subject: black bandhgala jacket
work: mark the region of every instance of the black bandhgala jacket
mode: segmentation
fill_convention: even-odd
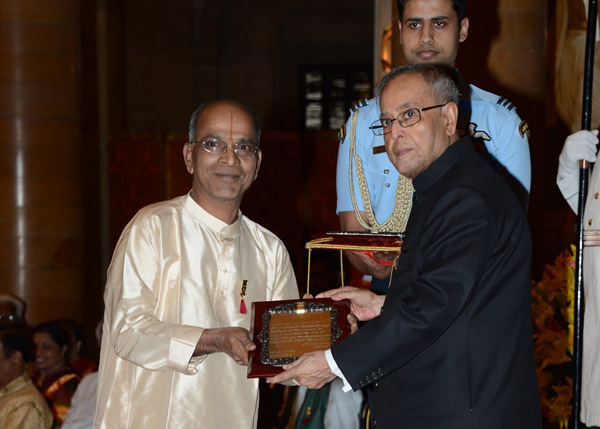
[[[463,137],[452,145],[413,181],[415,192],[403,247],[381,314],[364,325],[356,333],[332,348],[332,355],[347,380],[355,390],[367,386],[371,391],[371,417],[377,428],[514,429],[542,428],[533,351],[530,266],[531,260],[531,237],[524,213],[512,191],[500,177],[474,150],[468,137]]]

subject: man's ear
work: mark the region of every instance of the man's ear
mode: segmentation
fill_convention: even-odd
[[[262,150],[259,148],[256,155],[257,156],[255,173],[254,175],[254,179],[252,180],[256,180],[257,176],[258,176],[258,172],[260,168],[262,159]]]
[[[193,152],[194,147],[191,143],[187,142],[186,142],[183,147],[183,156],[185,165],[187,170],[190,174],[194,174]]]
[[[459,42],[463,42],[467,39],[468,35],[469,23],[469,18],[465,16],[460,23],[459,34]]]
[[[401,46],[402,44],[402,23],[400,19],[398,19],[397,24],[398,22],[399,34],[399,42]]]
[[[456,133],[457,129],[458,109],[457,103],[450,102],[444,106],[442,111],[444,119],[446,122],[446,131],[448,135],[452,136]]]

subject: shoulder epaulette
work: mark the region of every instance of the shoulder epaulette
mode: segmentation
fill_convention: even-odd
[[[500,96],[497,102],[497,104],[501,105],[508,109],[510,111],[514,110],[515,108],[515,106],[507,99],[501,96]]]
[[[367,105],[369,100],[367,99],[362,99],[349,110],[352,112],[353,112],[360,108],[361,108]]]

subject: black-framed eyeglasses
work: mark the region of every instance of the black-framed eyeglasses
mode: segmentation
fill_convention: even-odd
[[[247,142],[243,142],[232,144],[228,144],[220,140],[216,139],[210,139],[200,142],[192,142],[192,144],[200,143],[204,149],[206,151],[212,154],[221,154],[226,152],[228,147],[232,147],[236,155],[244,157],[252,156],[256,154],[258,150],[258,146],[253,143]]]
[[[416,124],[421,120],[421,113],[428,110],[445,106],[447,103],[426,107],[421,109],[413,108],[408,109],[402,112],[395,118],[384,118],[373,122],[369,128],[375,135],[379,136],[384,135],[390,132],[392,125],[395,120],[404,128],[407,128]]]

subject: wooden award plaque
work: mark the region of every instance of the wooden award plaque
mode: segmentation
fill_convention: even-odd
[[[273,376],[283,371],[282,366],[295,360],[306,353],[319,350],[326,350],[350,334],[350,325],[346,319],[350,309],[347,300],[337,302],[330,299],[300,299],[296,300],[268,301],[252,303],[250,335],[257,347],[250,355],[247,378],[268,377]]]

